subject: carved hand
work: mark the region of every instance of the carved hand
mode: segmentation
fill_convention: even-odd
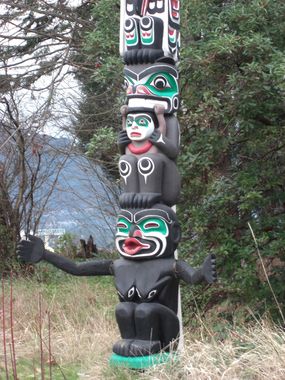
[[[216,258],[214,254],[209,254],[205,259],[201,268],[202,274],[204,278],[204,280],[208,283],[212,283],[217,281],[216,262]]]
[[[126,131],[125,130],[121,130],[119,133],[118,138],[118,145],[121,153],[125,153],[123,152],[126,146],[131,143],[131,141],[128,136]]]
[[[161,136],[161,132],[159,130],[155,129],[151,136],[149,137],[149,141],[153,143],[155,145],[157,143]]]
[[[165,107],[159,104],[157,104],[154,106],[154,110],[156,114],[157,115],[163,115],[165,110]]]
[[[44,258],[45,250],[44,244],[42,240],[41,239],[37,237],[32,235],[28,235],[28,240],[22,240],[17,244],[17,248],[16,252],[19,259],[26,263],[36,263],[40,261]]]

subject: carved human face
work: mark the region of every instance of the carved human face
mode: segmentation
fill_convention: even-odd
[[[154,122],[153,121],[151,117],[147,114],[141,113],[137,113],[139,114],[128,114],[127,118],[126,119],[126,131],[128,136],[130,140],[135,141],[141,141],[145,140],[150,137],[153,132],[155,128]]]
[[[150,65],[130,65],[125,68],[125,81],[128,103],[128,107],[132,109],[145,109],[152,110],[156,104],[162,105],[165,109],[167,114],[177,111],[179,105],[178,92],[178,73],[173,65],[162,63],[157,63]]]
[[[118,216],[116,238],[115,237],[116,246],[121,256],[131,259],[137,260],[142,259],[147,259],[173,256],[175,250],[180,238],[180,229],[176,220],[174,220],[171,209],[166,207],[155,206],[151,209],[147,209],[134,212],[127,210],[122,210]]]

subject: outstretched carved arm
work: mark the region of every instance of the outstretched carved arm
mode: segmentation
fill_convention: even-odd
[[[22,240],[17,246],[17,252],[18,258],[27,263],[36,263],[42,260],[46,261],[52,264],[58,268],[70,274],[78,276],[112,275],[112,268],[113,260],[97,260],[80,263],[76,263],[69,259],[59,255],[53,253],[46,250],[43,242],[40,238],[30,235],[28,235],[29,240]]]
[[[189,266],[185,261],[179,260],[176,262],[175,269],[175,273],[178,278],[184,281],[189,284],[198,284],[202,282],[212,283],[217,280],[216,267],[216,260],[215,255],[211,254],[205,258],[203,265],[199,268],[195,269]]]

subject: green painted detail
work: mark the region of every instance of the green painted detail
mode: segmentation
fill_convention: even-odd
[[[125,75],[125,86],[127,87],[131,85],[134,85],[135,83],[135,81],[130,77],[131,76]]]
[[[121,367],[135,369],[144,369],[152,367],[156,365],[162,364],[166,363],[171,360],[172,361],[177,360],[177,353],[161,353],[147,356],[135,357],[126,357],[118,355],[113,353],[109,361],[111,366],[116,367]]]
[[[158,96],[170,97],[171,98],[178,93],[178,84],[176,79],[170,74],[166,72],[159,72],[161,73],[156,73],[150,76],[146,82],[145,85],[152,93]]]
[[[140,34],[141,36],[141,40],[144,45],[150,45],[154,43],[154,34],[152,30],[148,33],[150,33],[149,37],[145,37],[143,34],[143,33],[142,29]]]
[[[162,72],[152,74],[146,78],[144,78],[140,81],[135,81],[129,76],[125,74],[126,85],[127,87],[132,86],[136,86],[140,85],[145,86],[149,90],[151,95],[154,95],[158,97],[163,97],[172,98],[178,94],[178,82],[174,76],[166,72],[160,71]]]
[[[138,43],[139,38],[138,33],[137,27],[136,26],[132,32],[133,32],[133,37],[130,37],[130,33],[129,32],[127,36],[126,34],[126,42],[127,46],[136,46]]]
[[[169,34],[169,38],[170,42],[174,44],[175,42],[176,44],[176,35],[170,36]]]
[[[168,234],[168,228],[167,224],[164,220],[157,218],[149,218],[142,220],[138,225],[142,232],[146,234],[157,232],[163,235],[163,236],[167,236]]]
[[[150,119],[147,115],[145,116],[142,115],[134,118],[134,117],[129,115],[127,118],[126,122],[126,126],[127,128],[132,127],[134,121],[135,123],[135,124],[141,127],[146,127],[147,129],[151,120]]]

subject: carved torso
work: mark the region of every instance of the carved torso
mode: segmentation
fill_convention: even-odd
[[[134,302],[138,303],[147,302],[158,302],[170,308],[175,312],[177,312],[177,297],[178,281],[175,277],[174,273],[175,259],[161,259],[138,261],[133,261],[122,258],[114,261],[113,268],[115,279],[115,284],[121,301],[126,302]]]

